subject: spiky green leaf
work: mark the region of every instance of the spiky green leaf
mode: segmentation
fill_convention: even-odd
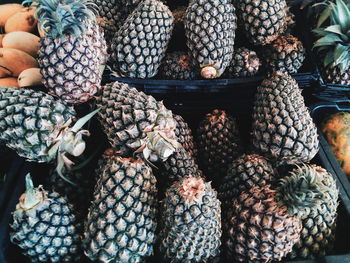
[[[343,62],[349,55],[349,47],[339,44],[335,47],[334,54],[334,63],[338,65],[339,64]]]
[[[330,6],[327,6],[322,12],[320,15],[319,19],[318,19],[316,27],[319,28],[330,16],[332,9]]]
[[[331,46],[336,45],[337,42],[342,42],[341,38],[337,35],[332,33],[329,33],[329,34],[323,37],[322,37],[315,42],[314,47],[325,46]]]
[[[334,7],[334,12],[332,12],[332,14],[335,20],[343,29],[349,30],[350,28],[350,11],[346,4],[341,0],[336,0],[336,3]]]
[[[327,32],[329,32],[341,35],[343,34],[342,31],[341,26],[339,25],[333,25],[326,27],[324,30]]]
[[[327,32],[322,28],[315,28],[317,29],[313,29],[312,32],[316,34],[318,36],[323,37],[321,36],[325,36],[329,33]]]
[[[334,61],[334,50],[329,50],[325,56],[323,62],[324,66],[326,66],[332,64]]]

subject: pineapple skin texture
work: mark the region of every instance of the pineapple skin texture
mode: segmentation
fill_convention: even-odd
[[[86,32],[77,37],[71,36],[64,36],[61,38],[53,38],[46,36],[40,40],[40,47],[38,55],[38,61],[41,73],[43,76],[43,83],[49,90],[49,94],[56,96],[69,103],[74,104],[83,103],[89,100],[100,90],[101,86],[102,74],[101,65],[105,64],[107,60],[107,48],[102,32],[96,23],[86,23]]]
[[[202,178],[197,177],[186,177],[174,183],[167,191],[165,197],[162,202],[161,211],[161,219],[160,224],[161,230],[159,236],[160,245],[159,250],[165,262],[211,262],[219,257],[221,241],[221,213],[220,202],[217,198],[216,192],[209,183],[204,182]],[[195,178],[204,184],[203,195],[197,200],[187,200],[181,194],[182,183],[189,178]]]
[[[16,151],[18,155],[26,158],[30,161],[39,162],[51,162],[52,158],[46,153],[54,138],[50,136],[64,125],[69,119],[73,119],[76,114],[72,107],[65,105],[63,101],[57,100],[50,96],[42,92],[38,92],[28,89],[9,88],[1,87],[0,92],[0,140],[4,142],[8,147]]]
[[[303,97],[297,83],[291,76],[280,71],[276,71],[269,78],[265,79],[258,88],[254,104],[253,113],[253,138],[252,142],[256,152],[272,160],[280,163],[301,162],[308,162],[317,154],[319,147],[319,143],[317,129],[304,102]]]
[[[52,263],[57,262],[80,262],[82,254],[81,247],[81,237],[80,239],[81,225],[76,220],[73,207],[69,204],[65,198],[54,192],[50,193],[45,192],[45,198],[40,204],[33,208],[28,210],[24,210],[18,204],[13,215],[15,220],[11,226],[12,230],[10,237],[11,241],[19,246],[23,249],[23,253],[30,258],[31,262],[48,262]]]
[[[157,206],[156,197],[157,191],[156,184],[156,180],[152,173],[151,168],[140,159],[123,158],[115,156],[115,153],[108,155],[108,149],[104,156],[105,160],[100,163],[104,166],[98,168],[100,175],[94,193],[94,199],[90,208],[85,227],[84,240],[85,253],[91,260],[101,262],[142,262],[153,253],[153,247],[155,240],[155,231],[157,224],[156,220]]]

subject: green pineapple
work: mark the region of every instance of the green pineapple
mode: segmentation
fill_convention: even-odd
[[[167,48],[168,44],[170,40],[174,24],[174,18],[168,7],[158,0],[144,0],[137,7],[128,17],[115,36],[113,40],[111,49],[112,53],[111,57],[113,62],[112,66],[114,70],[119,71],[127,77],[140,78],[150,78],[156,75]]]
[[[317,129],[304,102],[303,97],[296,81],[289,75],[280,71],[275,71],[269,78],[265,79],[259,87],[256,96],[253,111],[253,144],[257,152],[271,159],[280,163],[308,162],[317,154],[319,147],[319,143]]]
[[[229,65],[232,58],[235,35],[235,31],[237,26],[236,21],[235,9],[229,0],[194,0],[190,2],[186,11],[184,23],[187,42],[187,46],[192,57],[194,64],[200,71],[201,76],[208,79],[220,77]]]
[[[275,40],[278,36],[286,30],[287,22],[287,5],[285,0],[257,0],[253,1],[247,0],[239,0],[235,5],[237,9],[237,15],[239,19],[244,26],[245,32],[250,42],[256,45],[264,45],[269,44]]]
[[[215,190],[211,187],[210,183],[206,183],[202,178],[190,176],[182,179],[176,182],[167,190],[165,199],[162,201],[161,220],[162,224],[159,236],[160,253],[166,262],[210,262],[218,257],[220,252],[221,239],[221,229],[220,202],[217,198]]]
[[[98,116],[103,129],[106,134],[111,145],[119,151],[121,156],[130,157],[137,153],[142,153],[144,158],[148,159],[153,162],[161,160],[166,160],[179,146],[175,133],[176,123],[172,116],[171,111],[166,109],[162,102],[157,102],[154,98],[136,90],[123,83],[116,82],[105,85],[101,93],[97,98],[97,107],[101,107]]]
[[[324,190],[328,188],[320,178],[314,173],[305,174],[291,173],[291,175],[280,181],[276,189],[271,189],[270,185],[260,186],[254,186],[248,190],[240,194],[238,198],[233,201],[231,208],[226,219],[224,219],[228,232],[225,243],[227,248],[227,254],[228,258],[233,259],[237,262],[269,262],[274,260],[279,261],[292,251],[293,247],[299,242],[303,230],[302,223],[302,219],[311,209],[319,209],[325,195]]]
[[[214,186],[218,186],[222,179],[227,173],[228,167],[234,159],[238,157],[241,151],[241,142],[239,136],[238,128],[235,119],[223,110],[214,109],[211,113],[208,113],[202,121],[201,121],[197,130],[197,138],[196,143],[198,150],[198,159],[199,165],[208,179],[213,181]]]
[[[299,69],[303,64],[305,57],[305,50],[301,41],[297,38],[289,34],[280,36],[264,49],[264,55],[266,62],[268,71],[272,72],[279,70],[290,74],[297,73]]]
[[[197,73],[191,61],[191,58],[186,52],[178,51],[172,53],[168,53],[163,60],[159,72],[159,78],[163,79],[176,80],[191,80],[197,78]]]
[[[261,63],[255,51],[250,50],[244,47],[240,47],[235,50],[230,64],[227,68],[225,72],[225,77],[233,78],[250,77],[255,75],[258,73],[260,66]]]
[[[38,57],[38,61],[41,72],[43,76],[43,84],[49,89],[49,93],[56,96],[69,103],[73,104],[86,102],[93,97],[101,87],[102,73],[102,67],[106,62],[107,58],[106,51],[106,45],[103,34],[97,23],[95,15],[92,10],[94,3],[89,0],[27,0],[23,3],[32,4],[37,8],[35,15],[37,17],[41,29],[45,35],[40,41],[40,47]]]
[[[303,176],[307,177],[316,175],[322,184],[323,197],[319,206],[308,209],[304,208],[301,212],[302,228],[300,236],[300,240],[296,243],[288,257],[292,259],[298,258],[309,259],[323,257],[330,252],[333,247],[335,236],[335,232],[337,213],[339,191],[337,190],[336,182],[331,174],[322,167],[314,165],[305,165],[292,170],[292,175]],[[284,180],[285,183],[288,179],[289,180],[287,176]]]
[[[326,83],[330,83],[346,85],[350,85],[350,58],[348,49],[350,45],[349,36],[350,38],[350,8],[341,0],[337,0],[333,1],[328,1],[324,4],[329,17],[322,15],[319,19],[315,29],[313,31],[318,39],[314,44],[314,49],[316,49],[322,61],[321,68],[321,74]],[[325,21],[329,21],[328,26],[321,27]]]
[[[85,253],[92,261],[105,262],[144,262],[152,253],[155,240],[156,220],[157,205],[156,198],[157,191],[156,184],[156,180],[152,173],[151,168],[140,159],[124,158],[117,156],[114,150],[108,149],[102,158],[106,159],[100,163],[103,165],[98,168],[99,177],[94,194],[94,200],[90,208],[85,227],[84,240]]]
[[[89,136],[88,130],[79,130],[91,116],[96,113],[96,111],[90,114],[76,122],[76,113],[72,107],[68,106],[61,100],[56,100],[48,94],[27,89],[22,89],[7,87],[0,87],[0,140],[10,148],[16,151],[18,155],[26,158],[30,161],[39,162],[53,162],[57,157],[58,169],[60,172],[64,163],[69,167],[73,164],[68,160],[67,154],[74,156],[78,156],[82,154],[85,149],[85,143],[82,136]],[[75,122],[74,127],[70,126]]]
[[[28,173],[26,177],[26,192],[21,196],[19,201],[13,214],[13,223],[11,226],[10,238],[11,242],[21,247],[24,254],[30,258],[31,262],[80,262],[82,252],[80,247],[81,243],[80,234],[80,226],[74,217],[73,207],[69,204],[65,198],[61,197],[58,193],[46,191],[40,186],[35,189]]]

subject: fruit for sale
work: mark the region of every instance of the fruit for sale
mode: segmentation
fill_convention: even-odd
[[[331,149],[344,172],[350,178],[350,136],[349,138],[350,130],[350,113],[344,112],[338,112],[329,116],[323,121],[322,126],[322,130],[329,145],[330,145]]]
[[[25,3],[34,3],[33,5],[37,7],[36,16],[42,29],[45,33],[45,37],[41,38],[38,59],[40,69],[43,76],[43,83],[48,89],[50,94],[54,95],[69,103],[76,104],[88,101],[101,87],[102,72],[101,67],[106,61],[106,47],[103,35],[96,21],[95,15],[91,8],[93,7],[93,3],[89,0],[78,1],[78,0],[69,1],[51,0],[26,0]]]
[[[92,112],[76,122],[75,113],[74,109],[66,105],[63,101],[57,100],[43,92],[39,92],[28,89],[21,89],[10,87],[0,87],[0,140],[6,144],[6,146],[16,151],[18,155],[26,158],[30,161],[39,162],[51,162],[57,158],[58,165],[57,168],[60,172],[64,164],[69,167],[73,164],[66,155],[79,156],[85,150],[85,143],[82,135],[89,136],[88,130],[80,130],[85,123],[97,112]],[[71,126],[75,121],[75,125]]]
[[[245,0],[239,0],[236,5],[237,11],[237,15],[244,27],[245,32],[250,42],[256,45],[264,45],[269,44],[276,39],[279,35],[285,31],[286,27],[286,9],[287,5],[285,0],[274,0],[270,1],[266,0],[259,0],[255,1]]]
[[[6,34],[2,41],[2,44],[4,48],[11,48],[23,51],[35,58],[37,56],[39,48],[39,44],[40,38],[37,36],[27,32],[16,31]]]
[[[234,78],[246,77],[250,77],[256,75],[258,72],[261,63],[255,51],[250,50],[244,47],[240,47],[235,50],[231,61],[225,72],[225,77]]]
[[[317,177],[320,183],[317,185],[322,192],[323,196],[322,200],[320,202],[320,206],[310,208],[304,208],[299,212],[302,222],[302,230],[300,235],[300,239],[293,248],[292,253],[289,254],[289,258],[300,258],[309,259],[323,257],[330,252],[333,247],[335,236],[335,232],[339,192],[336,185],[336,182],[331,174],[322,167],[314,165],[305,165],[293,170],[291,174],[297,174],[298,176],[313,177]],[[286,182],[290,180],[287,176],[282,182]]]
[[[11,226],[12,230],[10,234],[10,238],[11,242],[21,247],[24,254],[30,258],[31,262],[78,262],[82,254],[80,248],[81,239],[80,238],[80,226],[75,218],[72,206],[68,203],[66,199],[60,196],[58,193],[45,191],[41,186],[34,188],[33,183],[28,173],[26,177],[26,192],[20,198],[13,216],[13,223]]]
[[[124,158],[117,156],[114,150],[107,150],[104,155],[104,166],[99,168],[100,174],[94,193],[94,199],[90,208],[85,228],[84,241],[85,253],[92,261],[105,262],[144,262],[153,252],[153,247],[155,240],[157,202],[156,197],[157,191],[155,178],[150,167],[142,159]]]
[[[162,224],[159,236],[160,246],[160,253],[166,262],[211,262],[219,257],[221,241],[221,219],[220,202],[217,198],[216,191],[211,187],[210,183],[206,183],[202,178],[191,176],[176,182],[167,190],[165,199],[162,201],[161,220]]]
[[[128,157],[134,156],[137,153],[143,154],[144,158],[154,162],[161,160],[166,160],[179,146],[175,133],[176,125],[175,121],[170,110],[166,109],[162,102],[157,102],[153,97],[140,92],[124,83],[114,82],[104,86],[100,94],[96,97],[97,103],[97,107],[101,107],[98,117],[103,129],[106,134],[111,145],[118,150],[121,156]]]
[[[305,50],[301,41],[297,38],[289,34],[280,36],[264,49],[264,55],[266,62],[268,71],[272,72],[275,71],[280,70],[289,74],[298,72],[299,69],[302,65],[305,58]]]
[[[12,3],[10,4],[4,4],[0,5],[0,28],[5,26],[7,19],[19,11],[25,8],[25,7],[20,4],[16,3]]]
[[[18,80],[18,83],[19,87],[33,86],[37,85],[41,85],[42,81],[42,76],[39,68],[30,68],[21,72],[17,80]]]
[[[230,63],[232,58],[235,35],[235,31],[237,26],[236,21],[235,9],[229,0],[220,0],[216,1],[212,0],[195,0],[190,2],[186,11],[184,23],[187,41],[187,45],[195,65],[200,71],[202,77],[210,79],[220,77]]]
[[[222,203],[222,211],[224,212],[228,211],[234,199],[238,198],[241,193],[247,191],[254,186],[262,187],[271,183],[277,180],[276,172],[268,160],[265,158],[256,154],[243,154],[243,155],[234,160],[229,166],[227,173],[223,178],[221,183],[218,189],[218,196]]]
[[[11,48],[0,48],[0,67],[2,70],[7,76],[18,77],[21,72],[25,70],[25,69],[38,67],[38,62],[33,57],[26,53],[20,50]]]
[[[319,209],[323,198],[325,186],[320,178],[314,173],[301,174],[297,173],[292,173],[281,181],[276,189],[271,189],[271,185],[266,185],[262,187],[254,186],[245,192],[241,193],[239,197],[233,201],[231,208],[226,219],[228,232],[227,238],[225,242],[227,247],[227,254],[230,259],[232,258],[238,262],[267,262],[280,260],[292,251],[294,245],[300,240],[302,228],[302,219],[310,210]]]
[[[211,180],[215,186],[219,184],[224,176],[227,174],[228,165],[231,164],[234,159],[238,157],[241,151],[241,142],[239,137],[237,124],[235,119],[223,110],[216,109],[207,114],[200,124],[197,130],[197,137],[196,144],[198,148],[198,159],[200,167],[209,180]]]
[[[191,155],[195,158],[196,158],[197,154],[197,149],[195,145],[193,135],[192,137],[192,132],[185,120],[179,115],[173,113],[173,117],[176,123],[175,134],[177,138],[178,141],[184,149],[185,150]]]
[[[317,37],[317,41],[315,41],[314,46],[322,60],[321,69],[321,74],[325,81],[330,83],[346,85],[350,85],[350,76],[349,72],[350,68],[350,58],[348,50],[350,44],[348,40],[350,29],[350,8],[341,0],[333,1],[327,1],[325,8],[327,7],[329,20],[324,16],[320,16],[317,27],[313,31]],[[325,21],[328,21],[327,26],[321,27]]]
[[[178,52],[168,53],[162,61],[159,71],[159,78],[163,79],[178,80],[191,80],[196,78],[198,74],[196,70],[191,61],[191,57],[185,52],[181,51],[176,51]]]
[[[174,182],[186,177],[190,176],[194,176],[203,177],[203,174],[201,170],[199,170],[198,166],[195,161],[192,155],[190,155],[185,149],[180,149],[175,152],[162,164],[161,171],[161,175],[159,179],[161,181],[165,181],[165,185],[168,187]]]
[[[0,48],[4,47],[2,45],[2,41],[5,35],[6,34],[0,34]]]
[[[128,17],[115,36],[112,43],[112,59],[113,63],[112,67],[116,70],[129,77],[138,78],[150,78],[156,75],[167,48],[168,44],[170,40],[174,24],[174,18],[168,7],[158,0],[144,0],[137,7]]]
[[[34,7],[27,7],[21,9],[17,12],[8,18],[5,24],[4,28],[6,33],[17,31],[32,32],[35,28],[37,25],[37,21],[35,17],[34,16],[35,11],[36,13],[36,8]]]
[[[103,19],[101,26],[103,27],[106,40],[108,47],[110,48],[113,39],[121,25],[124,23],[127,18],[142,0],[96,0],[95,3],[98,8],[99,12],[99,16]]]
[[[264,80],[257,90],[253,111],[253,145],[258,153],[280,163],[308,162],[317,154],[319,147],[319,143],[317,129],[304,102],[303,97],[296,81],[289,75],[280,71],[276,71],[271,76]]]
[[[3,77],[5,78],[0,78],[0,87],[19,87],[19,85],[17,79],[18,78],[8,77]]]

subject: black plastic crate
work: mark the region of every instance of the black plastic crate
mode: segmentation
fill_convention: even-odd
[[[238,118],[241,134],[244,138],[244,140],[248,145],[250,135],[252,102],[254,98],[255,88],[245,88],[245,96],[237,95],[237,90],[229,88],[224,92],[175,92],[168,94],[164,94],[148,89],[144,91],[164,100],[164,104],[178,114],[183,116],[193,129],[197,127],[199,121],[206,113],[215,108],[221,108],[226,110]],[[40,165],[26,162],[22,162],[22,164],[14,167],[15,184],[0,223],[0,263],[12,263],[16,262],[29,263],[28,259],[22,256],[20,249],[9,241],[9,225],[12,219],[11,214],[14,210],[20,196],[24,191],[24,177],[29,171],[32,174],[36,185],[44,182],[48,169],[48,165]],[[322,143],[321,148],[318,154],[312,162],[320,165],[324,167],[333,174],[337,181],[338,186],[340,190],[340,201],[337,232],[337,237],[334,252],[330,255],[317,260],[289,261],[296,263],[338,263],[350,262],[350,248],[348,241],[350,234],[350,226],[348,223],[350,220],[350,201],[349,197],[346,193],[344,186],[337,176],[333,166],[326,157],[325,149]],[[152,258],[147,262],[160,262]]]
[[[330,115],[339,112],[350,112],[350,101],[330,102],[321,102],[316,104],[311,107],[311,114],[319,128],[320,138],[320,142],[324,149],[325,153],[325,157],[333,168],[339,180],[343,186],[345,190],[348,197],[350,198],[350,181],[344,173],[340,165],[336,159],[328,143],[323,135],[321,131],[320,126],[323,120]]]

